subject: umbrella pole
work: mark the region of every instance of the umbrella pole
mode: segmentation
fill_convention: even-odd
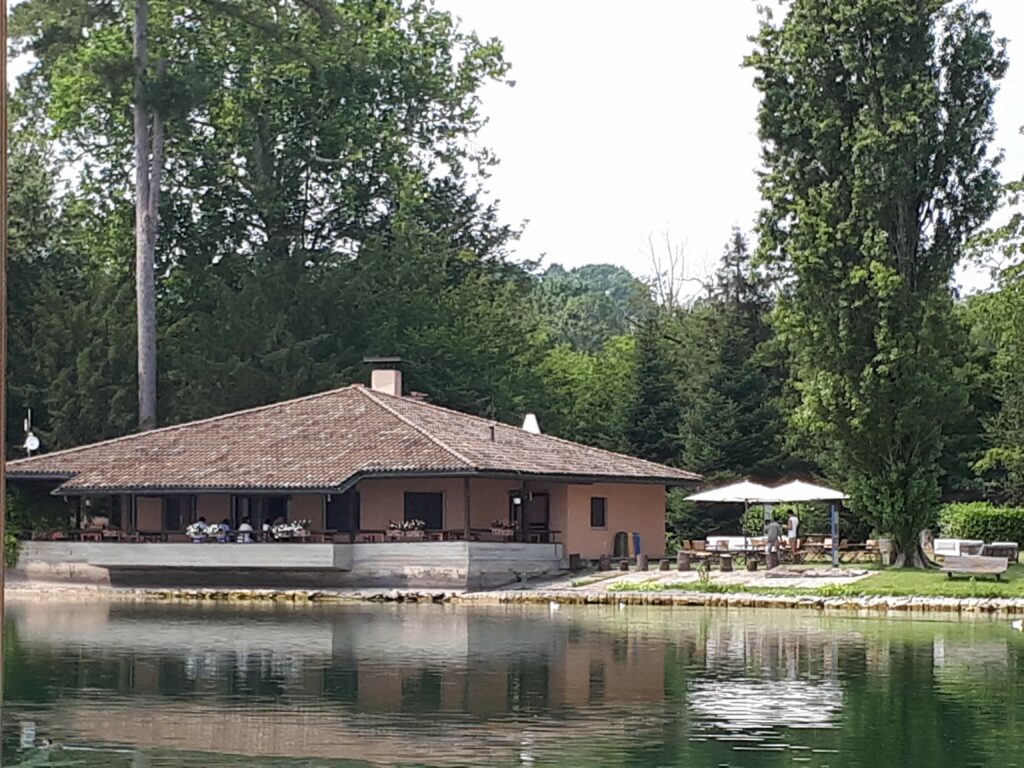
[[[839,565],[838,539],[839,528],[838,521],[838,506],[835,502],[830,505],[832,558],[832,567],[835,568]]]

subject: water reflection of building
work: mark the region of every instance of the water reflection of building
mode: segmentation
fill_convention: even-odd
[[[554,738],[566,722],[596,722],[595,713],[613,707],[628,721],[630,708],[664,699],[667,641],[633,633],[612,639],[601,629],[579,624],[567,611],[558,615],[538,613],[534,622],[510,621],[504,611],[378,606],[313,612],[242,610],[181,610],[170,616],[166,610],[90,604],[71,606],[24,604],[13,606],[21,641],[39,653],[75,648],[93,666],[108,664],[103,722],[133,722],[133,728],[98,734],[102,739],[139,746],[271,755],[340,756],[370,760],[415,760],[418,749],[465,757],[473,736],[494,743],[497,749],[518,750],[524,720],[539,744]],[[66,706],[67,726],[85,741],[97,739],[96,690],[91,701]],[[421,733],[424,722],[453,722],[459,726]],[[416,739],[401,736],[415,720]]]

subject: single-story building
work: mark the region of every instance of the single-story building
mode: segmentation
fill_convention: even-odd
[[[12,485],[43,487],[66,500],[77,522],[72,531],[26,544],[21,561],[55,567],[67,563],[95,566],[126,583],[161,581],[174,571],[183,580],[246,584],[265,583],[268,570],[287,583],[344,584],[369,583],[447,586],[507,581],[517,572],[544,570],[576,553],[586,560],[614,554],[624,541],[655,558],[665,553],[665,487],[700,481],[695,473],[587,446],[447,409],[402,394],[401,372],[377,368],[370,388],[358,385],[11,462],[7,474]],[[254,543],[197,546],[185,530],[201,518],[210,524],[225,521],[233,532],[245,521],[255,529]],[[282,536],[261,536],[264,524],[307,523],[287,544]],[[395,530],[403,524],[420,526],[414,533]]]

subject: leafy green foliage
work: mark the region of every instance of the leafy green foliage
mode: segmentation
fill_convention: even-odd
[[[612,338],[630,333],[642,307],[650,302],[648,290],[644,284],[622,267],[610,265],[587,265],[567,271],[555,263],[541,275],[537,292],[538,310],[549,325],[552,338],[556,343],[564,343],[576,350],[598,353]]]
[[[987,15],[962,2],[908,5],[898,0],[842,0],[830,4],[794,0],[781,24],[766,14],[747,65],[755,69],[762,100],[758,118],[765,168],[760,187],[767,203],[758,226],[761,257],[787,284],[776,313],[777,326],[792,355],[793,376],[802,400],[796,420],[877,528],[894,536],[900,562],[921,563],[916,535],[930,522],[938,504],[941,460],[953,415],[967,407],[954,352],[957,336],[949,286],[952,269],[962,255],[966,241],[994,210],[999,178],[986,150],[993,136],[992,105],[996,83],[1007,67],[1002,43],[994,40]]]
[[[777,408],[784,374],[774,367],[765,349],[772,332],[767,318],[773,304],[767,281],[754,267],[744,235],[734,228],[712,288],[693,310],[676,320],[679,333],[685,340],[687,375],[682,377],[682,408],[679,439],[682,464],[710,478],[776,474],[783,463],[781,437],[782,420]]]
[[[999,406],[991,409],[984,421],[985,450],[973,465],[992,493],[1015,503],[1024,502],[1024,412],[1024,311],[1024,280],[1018,267],[1005,272],[1000,279],[998,291],[975,297],[969,303],[968,316],[971,322],[972,340],[978,349],[987,351],[990,360],[985,384],[991,388],[991,396]]]
[[[987,542],[1001,541],[1024,542],[1024,507],[999,506],[984,502],[970,502],[944,505],[939,514],[938,523],[941,534],[945,537],[983,540]]]

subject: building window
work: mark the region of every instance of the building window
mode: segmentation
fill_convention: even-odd
[[[406,521],[416,519],[424,521],[428,530],[443,530],[443,493],[429,493],[407,492],[404,497],[404,517]]]
[[[591,497],[590,520],[590,524],[592,528],[606,528],[607,524],[607,499],[603,497]]]
[[[182,503],[183,499],[180,497],[165,497],[163,513],[164,517],[163,524],[163,531],[178,531],[182,530]]]
[[[326,530],[350,533],[357,533],[360,529],[360,498],[358,492],[350,490],[341,495],[333,494],[326,506]]]

